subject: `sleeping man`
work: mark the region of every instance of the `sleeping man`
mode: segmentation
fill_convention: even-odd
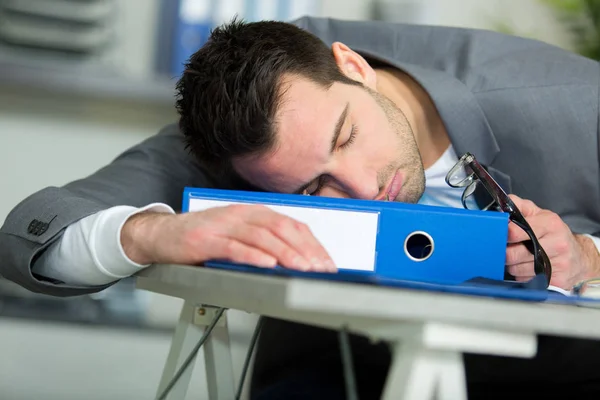
[[[461,191],[449,187],[443,179],[462,154],[471,151],[520,208],[552,262],[551,284],[568,290],[579,281],[600,274],[600,181],[598,129],[599,68],[597,62],[540,42],[478,30],[308,18],[291,23],[233,21],[214,30],[208,42],[191,57],[177,86],[179,122],[127,151],[95,174],[60,188],[47,187],[25,199],[11,212],[0,232],[1,275],[31,290],[64,297],[99,291],[153,263],[198,263],[216,257],[268,267],[278,264],[301,270],[332,271],[337,267],[306,226],[261,206],[232,206],[185,214],[177,213],[184,186],[232,188],[461,207]],[[574,398],[590,398],[600,393],[600,344],[594,341],[540,337],[538,356],[530,360],[465,354],[469,399],[488,399],[532,392],[538,397],[567,393]],[[336,332],[267,318],[261,334],[252,379],[253,399],[344,399],[344,386]],[[360,399],[379,398],[390,362],[389,348],[355,335],[351,340]],[[506,250],[506,272],[519,281],[534,277],[533,257],[523,243],[528,235],[511,223]]]

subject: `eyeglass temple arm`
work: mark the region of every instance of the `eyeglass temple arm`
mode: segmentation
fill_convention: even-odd
[[[496,201],[502,210],[509,213],[510,219],[523,229],[531,239],[524,242],[525,247],[534,255],[534,266],[536,274],[546,274],[547,282],[549,284],[551,278],[552,270],[550,261],[546,253],[539,243],[535,234],[520,211],[511,199],[474,157],[469,164],[474,173],[480,177],[485,177],[489,179],[479,179],[489,193],[502,193],[506,195],[502,196],[494,196]]]
[[[509,219],[517,225],[527,233],[530,239],[523,242],[523,243],[531,254],[534,255],[534,271],[536,275],[543,274],[546,276],[547,284],[549,284],[552,276],[552,267],[547,254],[541,246],[531,227],[527,223],[524,218],[516,208],[515,210],[518,216],[518,217],[511,216]],[[519,217],[523,219],[519,222]]]

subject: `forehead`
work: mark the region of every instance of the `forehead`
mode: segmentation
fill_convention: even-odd
[[[302,77],[294,76],[288,76],[283,81],[281,87],[281,103],[276,114],[277,128],[277,136],[284,141],[297,130],[312,127],[316,124],[322,124],[328,122],[330,113],[335,106],[336,99],[334,85],[327,89],[314,82]]]
[[[267,190],[289,192],[313,179],[322,165],[328,161],[330,143],[334,127],[345,103],[335,89],[335,84],[327,90],[321,86],[305,78],[287,77],[282,83],[281,103],[276,114],[276,143],[273,149],[265,155],[234,161],[237,170],[246,180]]]

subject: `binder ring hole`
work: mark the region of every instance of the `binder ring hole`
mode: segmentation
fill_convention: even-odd
[[[404,250],[406,254],[411,260],[416,261],[423,261],[429,258],[433,254],[434,248],[434,242],[432,238],[428,233],[421,231],[416,231],[408,235],[405,241],[404,246]]]

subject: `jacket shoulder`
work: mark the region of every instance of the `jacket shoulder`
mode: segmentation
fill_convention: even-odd
[[[508,85],[516,86],[571,83],[581,77],[588,79],[597,73],[598,63],[594,60],[589,59],[557,46],[534,39],[505,34],[489,30],[457,27],[422,25],[377,21],[353,21],[316,17],[304,17],[294,22],[300,27],[315,35],[329,45],[338,40],[366,56],[399,64],[406,63],[444,72],[460,80],[474,91],[498,89]]]

